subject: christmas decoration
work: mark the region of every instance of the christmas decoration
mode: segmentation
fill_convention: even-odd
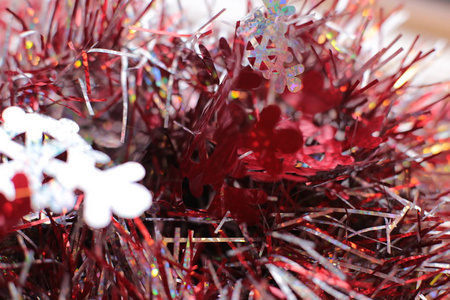
[[[233,34],[220,36],[218,19],[224,10],[210,12],[211,17],[204,25],[194,26],[184,12],[190,1],[47,1],[1,2],[1,57],[0,192],[0,297],[7,299],[217,299],[446,299],[450,293],[449,192],[450,131],[449,126],[449,82],[423,85],[413,78],[426,64],[432,51],[423,50],[418,38],[406,51],[396,45],[400,37],[384,43],[391,24],[395,23],[398,10],[388,13],[371,1],[266,1],[256,4],[246,3],[248,14],[236,23]]]
[[[106,171],[101,171],[94,167],[96,163],[109,163],[109,157],[103,153],[93,150],[90,145],[77,134],[79,129],[77,124],[67,119],[55,120],[45,116],[36,114],[27,114],[21,109],[17,107],[9,107],[2,112],[3,128],[0,128],[1,147],[0,152],[11,160],[6,159],[0,166],[3,172],[2,192],[8,200],[13,200],[16,196],[15,187],[12,178],[23,173],[27,178],[32,208],[38,211],[48,207],[54,212],[59,213],[73,209],[76,203],[75,189],[81,189],[86,196],[84,200],[84,218],[89,226],[96,227],[104,227],[108,225],[111,217],[110,209],[120,216],[131,218],[137,217],[150,207],[150,193],[143,187],[127,182],[125,174],[133,181],[142,179],[145,175],[143,167],[137,163],[129,162]],[[23,147],[13,139],[24,134],[25,138]],[[59,157],[62,153],[66,156],[64,161]],[[123,197],[132,197],[124,203]],[[46,140],[41,140],[44,135]]]

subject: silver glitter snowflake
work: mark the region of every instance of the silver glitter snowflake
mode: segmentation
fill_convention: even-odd
[[[283,93],[286,87],[292,92],[298,92],[301,88],[301,80],[295,76],[302,74],[304,70],[303,65],[299,64],[292,66],[293,56],[290,50],[291,46],[290,39],[286,37],[288,26],[285,22],[287,18],[295,13],[295,7],[286,5],[286,0],[263,0],[268,12],[267,18],[261,10],[256,10],[243,20],[242,24],[238,29],[238,33],[244,40],[245,44],[251,46],[249,50],[246,50],[244,64],[250,65],[253,69],[261,71],[266,79],[275,78],[275,89],[277,93]]]

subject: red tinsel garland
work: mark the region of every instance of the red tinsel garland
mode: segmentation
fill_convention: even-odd
[[[432,52],[395,50],[395,41],[372,55],[367,36],[383,26],[387,16],[370,1],[350,1],[343,9],[337,1],[306,1],[296,10],[280,1],[264,1],[265,8],[257,10],[237,24],[234,37],[219,37],[206,26],[190,34],[180,33],[185,21],[167,15],[163,1],[77,1],[58,1],[3,4],[1,82],[2,109],[12,105],[58,118],[64,116],[76,120],[93,147],[109,154],[116,164],[133,159],[142,163],[148,173],[142,183],[154,194],[154,203],[144,216],[131,220],[115,219],[103,230],[91,230],[81,219],[83,191],[78,191],[79,202],[75,210],[59,216],[48,210],[32,219],[28,195],[21,194],[11,203],[0,194],[0,232],[3,236],[0,246],[0,298],[31,299],[71,298],[76,299],[216,299],[446,299],[450,293],[450,246],[448,242],[450,137],[449,133],[448,82],[419,87],[408,78],[420,62]],[[16,190],[26,188],[26,179],[17,174],[14,180]]]

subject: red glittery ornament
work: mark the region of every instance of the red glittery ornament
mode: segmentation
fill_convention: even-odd
[[[313,114],[324,112],[339,105],[343,99],[340,91],[330,83],[325,84],[325,80],[328,80],[325,74],[313,69],[304,73],[301,78],[303,86],[301,90],[298,94],[289,96],[289,100],[295,108],[305,114],[315,115]]]
[[[246,148],[251,149],[255,158],[261,163],[261,165],[269,174],[274,175],[279,174],[282,170],[282,162],[278,154],[282,156],[285,154],[292,154],[299,150],[303,143],[302,135],[299,130],[294,127],[290,128],[276,128],[281,118],[281,111],[279,107],[275,105],[270,105],[263,109],[260,115],[260,118],[249,133],[245,143]]]

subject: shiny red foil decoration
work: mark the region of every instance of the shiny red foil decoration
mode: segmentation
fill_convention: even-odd
[[[387,21],[399,11],[388,12],[372,1],[304,1],[295,8],[282,1],[263,1],[268,7],[256,12],[248,0],[249,16],[236,23],[234,32],[220,36],[220,26],[229,27],[213,17],[210,23],[191,26],[186,15],[191,1],[183,1],[172,7],[162,1],[16,1],[0,1],[1,96],[2,107],[17,106],[56,118],[67,117],[79,123],[82,135],[96,148],[110,155],[115,165],[130,160],[141,162],[147,174],[142,183],[153,193],[154,203],[144,215],[133,220],[114,219],[108,228],[93,231],[82,221],[83,193],[78,191],[77,209],[60,215],[47,211],[22,218],[31,210],[26,178],[20,173],[13,178],[18,197],[10,203],[0,195],[0,298],[81,299],[384,299],[447,299],[450,294],[449,173],[450,152],[448,82],[426,85],[402,80],[417,71],[431,52],[417,40],[402,51],[394,38],[377,51],[372,39],[391,30]],[[271,75],[245,61],[246,49],[253,49],[252,56],[268,54],[274,46],[285,49],[263,59],[277,66]],[[290,81],[301,89],[297,92],[276,93],[276,84]],[[261,42],[264,34],[280,42]],[[282,67],[289,71],[290,78],[281,78]],[[255,36],[251,47],[246,43],[249,33]],[[91,104],[94,114],[90,115],[86,102]],[[86,84],[86,99],[80,81]]]
[[[251,149],[255,158],[268,173],[272,175],[276,175],[282,171],[282,163],[279,157],[277,157],[277,152],[281,155],[288,154],[292,154],[299,150],[303,143],[302,136],[299,130],[294,127],[292,128],[276,128],[281,118],[281,111],[279,107],[275,105],[271,105],[264,108],[261,112],[259,119],[249,133],[245,143],[246,148]]]
[[[230,212],[231,217],[235,218],[238,222],[242,222],[251,226],[256,225],[261,222],[260,211],[260,206],[267,202],[267,195],[263,190],[255,189],[242,189],[230,187],[223,187],[220,192],[215,198],[211,204],[208,213],[219,219],[227,214],[227,212]]]
[[[1,193],[0,196],[0,237],[4,235],[10,231],[14,226],[18,224],[21,219],[26,215],[31,212],[30,194],[30,190],[28,188],[28,180],[24,174],[19,173],[15,175],[12,179],[16,190],[16,198],[11,201],[7,200]]]

